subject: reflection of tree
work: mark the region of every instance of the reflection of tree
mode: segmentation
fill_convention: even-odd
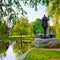
[[[26,51],[31,48],[31,40],[22,40],[22,50],[21,47],[21,41],[17,41],[14,43],[13,50],[16,54],[17,57]]]
[[[0,53],[4,53],[6,50],[5,46],[3,41],[0,41]]]
[[[21,53],[20,41],[15,42],[14,40],[15,43],[13,47],[13,50],[16,54],[16,56],[19,56]]]
[[[0,57],[2,60],[2,56],[7,56],[5,55],[6,49],[3,41],[0,41]]]
[[[9,47],[9,41],[0,41],[0,58],[2,59],[3,56],[6,56],[6,52],[5,54],[6,51]]]

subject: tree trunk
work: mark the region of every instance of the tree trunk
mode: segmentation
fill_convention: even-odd
[[[22,33],[21,35],[21,50],[22,48]]]

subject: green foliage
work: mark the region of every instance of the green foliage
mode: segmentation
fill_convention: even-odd
[[[56,60],[54,59],[59,60],[60,58],[60,53],[59,55],[60,51],[58,51],[46,50],[37,49],[33,49],[25,58],[24,60]]]
[[[28,19],[26,17],[22,16],[18,19],[17,19],[16,23],[13,27],[11,31],[11,34],[14,35],[31,35],[31,36],[35,34],[36,33],[42,33],[43,31],[42,24],[40,19],[36,19],[36,21],[34,22],[28,23]]]
[[[21,9],[22,13],[24,13],[22,12],[26,13],[23,9],[21,5],[20,4],[20,0],[0,0],[0,12],[1,16],[7,16],[11,13],[14,12],[15,13],[14,7],[13,9],[12,6],[13,6],[18,10],[16,11],[20,11]]]
[[[33,29],[34,33],[42,33],[43,32],[42,23],[40,19],[36,19],[34,23],[33,24]]]
[[[22,16],[15,22],[17,23],[13,26],[12,30],[12,34],[15,35],[27,35],[29,32],[28,27],[29,29],[28,19],[26,17]]]
[[[47,6],[48,5],[49,5],[50,0],[22,0],[25,5],[26,5],[28,4],[30,7],[35,8],[36,11],[37,9],[38,4],[43,4]]]
[[[34,10],[38,10],[37,9],[38,4],[41,4],[46,6],[50,6],[52,2],[52,8],[51,13],[53,14],[55,11],[58,5],[59,7],[60,5],[60,0],[59,1],[57,0],[21,0],[25,3],[23,4],[27,4],[36,9]]]
[[[52,0],[49,2],[50,6],[49,4],[47,8],[48,14],[49,16],[53,18],[54,22],[54,26],[53,26],[56,34],[56,38],[60,38],[60,34],[59,30],[60,30],[58,22],[60,18],[60,0],[59,1],[57,0]]]
[[[1,17],[10,15],[11,13],[16,15],[17,16],[16,13],[20,12],[20,10],[23,11],[21,13],[23,15],[24,13],[26,14],[27,12],[23,9],[23,7],[21,6],[21,2],[23,2],[24,3],[24,5],[29,5],[30,7],[35,8],[35,10],[37,10],[37,6],[38,6],[38,4],[42,4],[46,6],[50,6],[52,2],[52,9],[51,12],[53,14],[58,6],[60,6],[60,0],[58,1],[58,0],[0,0],[0,15]],[[16,8],[17,12],[14,9],[13,7],[15,7]],[[14,6],[12,7],[12,6]],[[13,13],[12,13],[13,12]]]
[[[6,22],[1,20],[0,23],[0,36],[7,35],[9,34],[7,24],[6,26]]]
[[[33,34],[34,37],[34,30],[33,26],[34,22],[30,22],[32,23],[29,23],[29,33],[32,37]]]
[[[28,19],[25,17],[21,16],[16,22],[17,23],[13,26],[12,31],[11,30],[12,35],[33,35],[37,33],[42,33],[43,31],[42,24],[40,19],[36,19],[35,22],[28,23]]]

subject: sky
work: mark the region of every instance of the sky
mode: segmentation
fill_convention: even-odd
[[[47,17],[47,15],[46,7],[45,6],[40,4],[37,6],[38,10],[36,12],[35,9],[30,7],[30,6],[27,5],[25,6],[22,1],[21,3],[20,3],[23,8],[27,13],[26,17],[28,18],[29,22],[32,22],[36,20],[36,18],[40,18],[41,19],[44,15],[44,13]],[[12,6],[13,9],[17,11],[17,9],[16,8]],[[19,18],[21,15],[21,11],[18,16]],[[5,17],[4,16],[4,18],[5,18]]]
[[[27,15],[26,15],[28,18],[29,22],[31,22],[35,21],[36,18],[40,18],[41,19],[44,15],[44,13],[47,17],[46,7],[40,4],[39,4],[37,8],[39,9],[36,11],[35,10],[35,9],[28,6],[27,4],[25,7],[23,3],[21,3],[21,4],[23,8],[27,13]],[[20,14],[19,17],[21,16]]]
[[[46,6],[45,8],[45,6],[40,4],[37,6],[38,10],[36,12],[35,9],[30,7],[30,6],[27,5],[25,6],[22,1],[21,3],[20,3],[23,8],[27,13],[26,17],[28,18],[29,22],[32,22],[36,20],[36,18],[38,18],[42,19],[42,18],[45,14],[47,16]],[[21,11],[20,14],[17,16],[20,17],[21,15]],[[10,22],[9,26],[11,27],[12,25]],[[16,8],[15,7],[11,7],[14,8],[16,11]]]

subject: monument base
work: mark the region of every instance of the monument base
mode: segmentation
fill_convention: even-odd
[[[51,38],[49,36],[45,36],[43,35],[39,38],[44,39]]]
[[[36,38],[34,40],[34,46],[37,47],[46,47],[50,48],[55,47],[55,48],[59,47],[60,49],[60,38],[56,39],[58,38],[50,38],[46,39]]]

